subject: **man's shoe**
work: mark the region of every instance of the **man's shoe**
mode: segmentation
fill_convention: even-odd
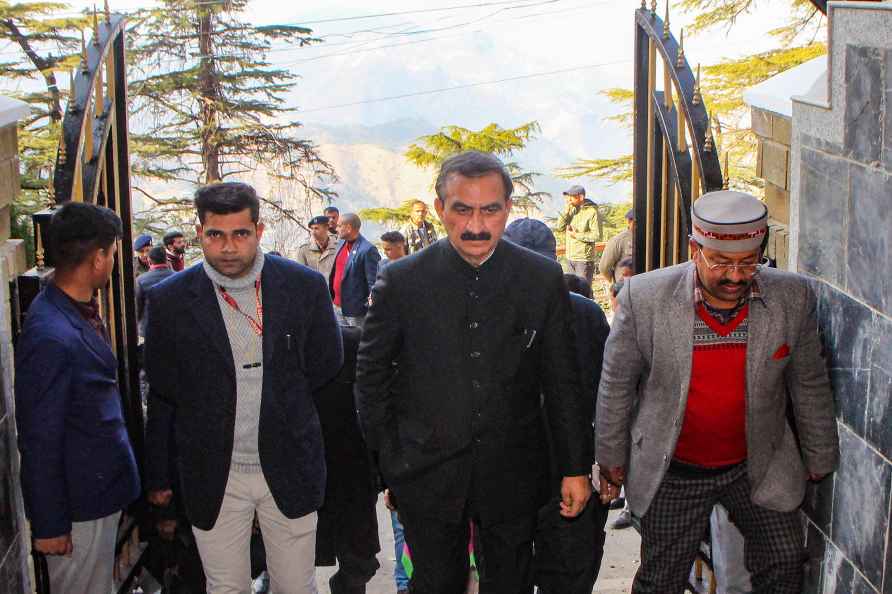
[[[631,515],[629,510],[623,510],[611,524],[610,527],[613,529],[618,530],[628,528],[632,525],[631,522]]]
[[[617,510],[625,508],[625,497],[619,497],[610,502],[609,508],[611,510]]]

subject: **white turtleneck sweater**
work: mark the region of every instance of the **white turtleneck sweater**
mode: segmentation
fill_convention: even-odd
[[[257,334],[248,320],[225,301],[219,289],[221,285],[238,305],[241,310],[257,320],[255,282],[260,276],[264,263],[264,254],[259,248],[252,269],[244,276],[234,279],[221,274],[205,260],[203,264],[203,269],[212,282],[229,339],[236,376],[236,409],[231,470],[242,472],[261,472],[258,442],[258,436],[263,378],[263,359],[262,336]]]

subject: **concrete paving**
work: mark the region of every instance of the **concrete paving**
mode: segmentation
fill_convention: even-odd
[[[639,564],[640,538],[634,529],[612,530],[608,528],[604,555],[598,580],[593,591],[598,594],[620,594],[630,592],[632,580]],[[389,514],[379,497],[378,514],[379,531],[382,549],[378,556],[381,567],[368,585],[367,594],[395,594],[396,590],[393,579],[394,561],[393,538]],[[329,594],[328,580],[336,568],[318,568],[317,573],[317,583],[320,594]],[[615,511],[610,514],[608,525],[619,512]]]

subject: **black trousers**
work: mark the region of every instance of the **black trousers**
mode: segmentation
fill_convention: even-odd
[[[682,594],[700,542],[707,532],[710,514],[715,504],[720,503],[727,509],[731,520],[741,531],[745,544],[745,564],[751,575],[754,594],[797,594],[801,592],[805,557],[802,524],[798,511],[784,513],[767,509],[753,503],[750,497],[751,487],[745,462],[721,473],[709,475],[698,474],[674,462],[667,472],[646,514],[641,518],[642,558],[632,589],[633,594]]]
[[[337,562],[338,570],[329,580],[331,594],[365,594],[367,584],[374,576],[379,566],[376,555],[380,550],[376,509],[376,496],[364,497],[342,502],[328,501],[318,512],[316,551],[316,566],[332,566]]]
[[[404,527],[405,538],[411,553],[414,569],[410,584],[411,594],[464,594],[470,569],[468,546],[470,535],[469,517],[455,523],[415,515],[401,508],[400,517]],[[474,548],[480,579],[480,594],[531,594],[533,589],[532,566],[533,545],[536,517],[531,515],[495,525],[482,524],[476,521]]]
[[[594,492],[582,513],[574,518],[565,518],[560,515],[560,496],[553,497],[539,512],[535,541],[535,582],[540,594],[591,594],[598,575],[603,556],[606,534],[604,529],[610,507],[602,504]]]

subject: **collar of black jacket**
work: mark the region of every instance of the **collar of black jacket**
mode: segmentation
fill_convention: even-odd
[[[447,239],[443,241],[444,247],[447,253],[447,260],[452,268],[465,276],[473,278],[500,274],[503,269],[507,250],[504,240],[499,240],[491,256],[479,267],[475,267],[462,258],[450,241]]]

